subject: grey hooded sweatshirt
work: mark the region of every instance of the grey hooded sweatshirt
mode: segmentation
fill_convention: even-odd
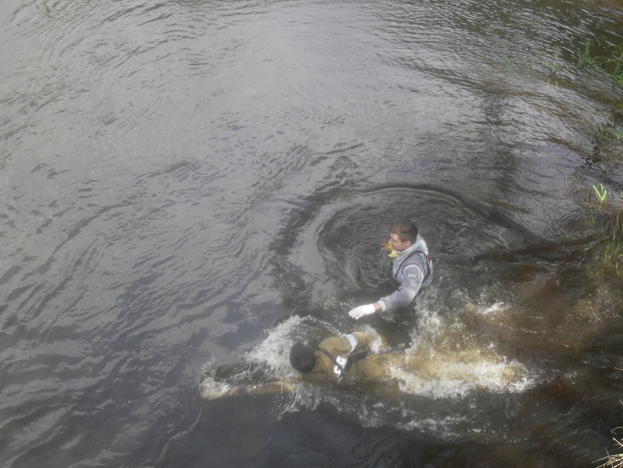
[[[408,306],[413,300],[422,286],[427,286],[432,282],[433,272],[433,268],[432,261],[427,261],[425,255],[412,252],[421,251],[428,256],[428,250],[424,239],[418,235],[416,243],[410,247],[398,253],[393,262],[392,270],[394,278],[400,283],[400,288],[395,292],[388,296],[382,298],[378,301],[381,306],[383,311],[393,311],[399,308]],[[427,262],[430,269],[430,275],[424,280],[428,271],[427,266]]]

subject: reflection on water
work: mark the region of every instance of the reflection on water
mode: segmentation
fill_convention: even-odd
[[[534,2],[460,2],[242,1],[184,0],[154,4],[138,0],[95,3],[8,0],[0,3],[0,129],[0,238],[0,466],[324,466],[586,466],[603,455],[611,442],[610,429],[621,424],[619,355],[623,338],[621,280],[592,274],[600,245],[582,219],[586,194],[596,182],[618,192],[622,183],[619,163],[593,160],[595,133],[615,114],[620,91],[598,74],[577,66],[577,53],[589,38],[602,44],[623,42],[622,5],[611,1]],[[407,361],[392,367],[395,384],[344,389],[303,386],[296,393],[213,400],[201,399],[199,382],[205,371],[220,389],[228,379],[210,372],[224,363],[247,363],[250,367],[228,374],[241,382],[291,376],[283,345],[304,334],[314,339],[363,327],[384,332],[376,323],[356,323],[345,314],[352,305],[376,296],[385,278],[386,256],[379,248],[394,217],[415,216],[435,260],[436,282],[417,299],[404,332],[413,338]]]

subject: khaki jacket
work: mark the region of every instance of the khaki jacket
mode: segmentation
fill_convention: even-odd
[[[332,337],[327,339],[320,343],[318,347],[328,352],[335,359],[338,355],[346,359],[349,353],[356,353],[360,351],[368,350],[373,340],[370,336],[362,332],[356,332],[350,335],[357,341],[354,350],[351,343],[347,336]],[[361,360],[353,363],[349,373],[344,383],[351,383],[355,381],[367,381],[385,377],[385,371],[377,354],[372,354]],[[335,364],[331,359],[322,352],[317,350],[316,355],[317,360],[314,368],[311,372],[303,374],[303,379],[308,380],[337,381],[338,374],[334,371]]]

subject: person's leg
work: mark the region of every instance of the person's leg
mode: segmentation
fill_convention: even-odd
[[[388,314],[386,316],[376,313],[373,317],[370,322],[372,326],[388,345],[393,348],[402,345],[409,345],[411,340],[410,333],[412,326],[400,316],[405,314],[394,313]]]

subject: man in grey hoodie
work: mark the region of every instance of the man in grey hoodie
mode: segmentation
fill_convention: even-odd
[[[390,235],[389,244],[396,253],[393,263],[392,271],[394,280],[399,289],[391,295],[384,297],[372,304],[363,305],[350,310],[349,315],[357,320],[367,315],[385,311],[392,312],[399,308],[408,306],[413,300],[422,286],[428,286],[432,281],[433,266],[428,254],[428,250],[424,239],[418,235],[418,228],[411,220],[405,219],[393,223],[390,229]]]

